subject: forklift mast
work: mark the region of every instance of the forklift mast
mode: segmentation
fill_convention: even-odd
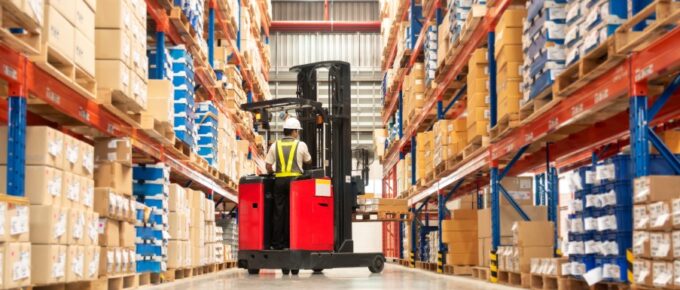
[[[328,70],[328,111],[325,129],[322,122],[317,122],[317,114],[310,108],[302,109],[297,112],[303,128],[302,140],[308,145],[312,159],[312,164],[325,169],[326,174],[331,177],[335,200],[335,252],[353,252],[352,227],[352,207],[356,197],[351,189],[352,154],[351,149],[351,76],[349,63],[340,61],[326,61],[292,67],[290,71],[297,72],[297,97],[318,103],[317,86],[317,69],[324,68]],[[318,145],[326,143],[326,147],[319,150]]]

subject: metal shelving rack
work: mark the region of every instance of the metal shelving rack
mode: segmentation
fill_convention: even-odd
[[[658,96],[652,97],[658,88],[649,84],[677,72],[680,59],[677,48],[680,44],[680,29],[675,28],[637,52],[629,53],[621,63],[564,98],[551,109],[514,129],[510,134],[490,144],[487,149],[470,156],[455,166],[453,172],[435,181],[432,185],[409,197],[409,204],[414,217],[413,228],[430,201],[437,197],[438,228],[441,229],[441,222],[447,214],[444,204],[449,198],[468,193],[475,188],[475,184],[488,180],[491,186],[492,242],[494,252],[500,244],[500,228],[499,199],[501,194],[527,219],[521,209],[499,184],[503,177],[526,172],[540,173],[543,178],[540,185],[548,185],[537,200],[548,206],[549,218],[555,220],[558,201],[557,168],[567,169],[618,152],[618,148],[630,143],[636,176],[648,175],[647,164],[649,160],[649,143],[653,144],[680,175],[680,162],[664,145],[652,128],[680,117],[680,102],[667,102],[680,84],[680,77],[675,75],[667,88]],[[511,4],[511,0],[499,0],[487,13],[468,41],[463,46],[453,64],[437,88],[426,95],[425,105],[410,126],[404,130],[399,141],[387,152],[383,164],[384,168],[383,191],[388,196],[396,197],[396,162],[404,157],[404,152],[417,146],[413,140],[418,128],[422,128],[428,113],[437,104],[437,118],[441,119],[446,115],[448,108],[456,107],[458,111],[451,114],[455,119],[466,105],[457,103],[465,88],[460,89],[449,105],[443,106],[441,99],[446,89],[458,76],[466,65],[473,50],[487,43],[489,54],[491,127],[495,126],[497,117],[495,89],[494,28],[501,15]],[[388,120],[395,112],[387,95],[384,121]],[[446,249],[440,242],[440,254],[445,258]],[[596,115],[608,117],[601,120],[591,120]],[[416,252],[418,246],[411,242],[412,252]],[[650,100],[657,100],[652,106],[647,106]],[[411,232],[412,242],[417,234]],[[412,159],[414,169],[416,160]]]
[[[199,167],[188,160],[184,160],[172,150],[167,150],[164,145],[134,127],[91,99],[79,93],[40,68],[19,52],[0,44],[0,78],[8,84],[8,100],[0,103],[0,111],[8,125],[8,183],[7,192],[9,196],[21,197],[25,195],[24,188],[26,132],[27,120],[33,123],[60,126],[31,113],[27,108],[33,103],[47,104],[58,114],[75,121],[79,125],[94,129],[101,135],[115,137],[127,137],[131,139],[134,150],[149,158],[165,163],[171,168],[172,178],[179,181],[185,181],[189,184],[206,192],[209,196],[222,201],[238,202],[237,192],[227,187],[224,182],[201,173]],[[169,21],[168,12],[160,5],[172,3],[163,1],[146,0],[147,12],[156,25],[156,46],[163,50],[166,36],[173,44],[186,44],[190,39],[179,33],[177,28]],[[215,26],[227,36],[233,49],[234,64],[243,65],[243,59],[235,43],[237,32],[227,26],[223,17],[219,11],[215,0],[209,0],[208,42],[214,41]],[[220,102],[226,98],[217,90],[213,90],[216,80],[213,73],[203,72],[197,75],[197,80],[205,89],[208,99],[215,100],[219,107],[234,120],[233,114],[224,108]],[[262,157],[254,145],[254,141],[251,137],[251,158],[255,159],[259,171],[264,167]],[[243,77],[250,91],[253,86],[252,82],[253,76],[244,73]],[[253,136],[242,130],[251,128],[239,128],[238,135],[247,138]],[[266,14],[263,18],[264,32],[268,33],[266,26],[269,21]],[[209,53],[212,57],[212,45]],[[165,57],[160,52],[159,57]],[[261,95],[254,98],[260,99]]]

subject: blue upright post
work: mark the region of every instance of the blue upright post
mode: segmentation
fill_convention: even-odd
[[[411,209],[414,214],[414,216],[412,220],[411,221],[411,229],[410,233],[411,239],[410,237],[411,245],[410,243],[411,248],[410,263],[412,268],[415,268],[415,261],[417,250],[417,244],[416,246],[417,237],[416,232],[418,216],[419,213],[416,210],[416,208],[414,204]]]
[[[417,179],[416,172],[417,174],[416,166],[418,161],[416,157],[417,155],[417,150],[416,145],[417,147],[416,137],[414,136],[412,137],[411,138],[411,185],[416,185],[417,183]]]
[[[251,103],[253,102],[253,98],[252,91],[249,91],[247,94],[247,103]]]
[[[399,255],[400,259],[404,260],[403,251],[404,253],[404,248],[403,239],[405,231],[405,222],[399,222]]]
[[[443,243],[442,232],[442,225],[446,215],[446,205],[447,199],[442,195],[438,193],[438,206],[437,210],[438,214],[438,245],[439,245],[437,261],[437,273],[443,273],[443,267],[446,263],[446,258],[445,254],[448,250],[446,245]]]
[[[494,283],[498,282],[498,262],[497,251],[500,244],[500,215],[499,184],[500,180],[499,177],[498,164],[496,161],[492,161],[492,165],[490,169],[491,204],[492,246],[490,257],[491,258],[490,265],[490,281]]]
[[[159,30],[156,34],[156,60],[157,66],[152,72],[151,79],[164,79],[163,71],[164,73],[165,53],[165,33]]]
[[[215,13],[214,8],[209,8],[208,23],[208,36],[207,40],[208,50],[208,58],[209,64],[213,69],[214,67],[214,53],[215,23]]]
[[[546,174],[548,178],[548,197],[549,221],[552,221],[557,226],[558,221],[557,210],[559,202],[559,188],[558,181],[559,183],[559,178],[557,174],[557,169],[552,166]],[[558,227],[556,226],[554,228],[554,248],[556,255],[558,252]]]
[[[11,196],[16,196],[21,197],[25,196],[25,159],[26,137],[26,98],[18,95],[23,93],[19,90],[14,90],[10,88],[10,94],[12,94],[9,98],[8,109],[9,113],[8,120],[7,161],[7,194]]]
[[[490,110],[490,127],[493,128],[497,125],[497,105],[496,74],[496,62],[494,53],[495,47],[495,32],[489,30],[487,44],[488,42],[488,49],[487,53],[489,74],[489,88]]]
[[[646,130],[647,130],[647,96],[634,96],[630,98],[630,128],[631,132],[630,137],[630,142],[634,173],[634,177],[640,177],[648,175],[649,153],[649,147]]]
[[[438,100],[437,103],[437,116],[438,120],[441,120],[445,118],[444,115],[444,111],[443,104],[441,100]]]
[[[237,42],[237,47],[238,51],[241,51],[241,15],[242,11],[241,6],[241,0],[239,0],[238,3],[238,26],[236,44]]]
[[[403,139],[403,92],[404,91],[400,90],[398,96],[398,111],[399,121],[397,125],[398,125],[398,129],[399,137]]]

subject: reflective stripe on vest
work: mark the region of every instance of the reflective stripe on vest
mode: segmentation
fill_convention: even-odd
[[[277,151],[278,155],[277,170],[275,174],[276,177],[295,177],[303,175],[298,165],[296,161],[297,155],[297,149],[299,142],[298,140],[290,141],[285,141],[281,140],[277,142]]]

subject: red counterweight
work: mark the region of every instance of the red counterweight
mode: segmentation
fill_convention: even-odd
[[[239,202],[238,207],[239,221],[239,249],[246,250],[263,250],[265,246],[265,183],[261,180],[257,179],[246,181],[242,179],[239,185]]]
[[[290,193],[290,250],[323,251],[334,251],[334,200],[332,187],[330,179],[309,179],[291,182]]]

